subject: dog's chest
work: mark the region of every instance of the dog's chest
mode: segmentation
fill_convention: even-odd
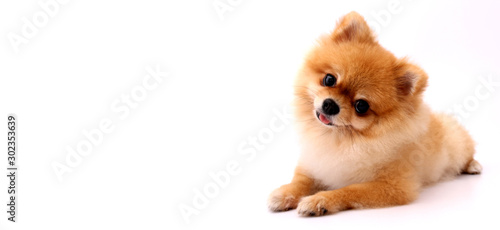
[[[352,184],[365,182],[373,179],[375,175],[374,164],[367,156],[358,150],[350,149],[339,149],[335,150],[318,148],[313,147],[301,152],[302,153],[299,160],[299,167],[323,185],[331,189],[337,189]]]

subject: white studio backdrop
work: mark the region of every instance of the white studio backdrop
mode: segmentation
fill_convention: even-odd
[[[84,1],[40,0],[36,1],[1,1],[0,6],[0,119],[4,122],[2,164],[7,166],[7,114],[14,113],[18,117],[17,202],[16,224],[7,220],[9,177],[0,177],[3,218],[0,222],[0,229],[236,229],[277,228],[298,229],[324,227],[404,229],[421,228],[499,228],[497,208],[500,204],[500,152],[498,148],[500,133],[500,56],[499,1],[421,1],[399,0],[375,1],[258,1],[236,0],[182,1]],[[425,189],[418,200],[409,205],[382,209],[349,211],[318,218],[300,218],[296,212],[272,213],[267,210],[266,199],[272,190],[290,180],[299,154],[296,133],[289,113],[293,80],[305,54],[319,36],[332,31],[339,17],[354,10],[363,15],[377,33],[380,43],[399,57],[407,56],[430,75],[430,83],[424,99],[434,110],[454,113],[471,133],[477,143],[477,158],[485,168],[481,176],[464,176]],[[226,173],[230,180],[219,180]],[[180,210],[191,210],[188,216]]]

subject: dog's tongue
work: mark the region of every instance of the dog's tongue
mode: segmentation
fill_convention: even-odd
[[[331,123],[329,119],[327,119],[322,113],[321,115],[320,113],[319,118],[321,121],[322,122],[327,125]]]

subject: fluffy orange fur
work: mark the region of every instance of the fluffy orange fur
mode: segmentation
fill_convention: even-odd
[[[301,155],[292,182],[282,186],[271,193],[268,202],[269,209],[273,211],[283,211],[297,208],[300,215],[316,216],[354,208],[373,208],[407,204],[417,198],[421,187],[464,173],[478,174],[481,170],[481,166],[474,158],[474,142],[465,129],[450,116],[432,113],[422,100],[422,94],[426,87],[428,76],[424,71],[404,58],[400,59],[379,45],[363,17],[352,11],[341,19],[332,33],[320,39],[317,46],[310,52],[296,80],[295,97],[295,112],[302,146]],[[330,117],[332,123],[327,125],[319,120],[319,112],[324,99],[333,99],[338,105],[340,112]],[[369,105],[369,110],[361,115],[355,109],[356,100],[365,100]],[[328,74],[334,75],[337,81],[333,87],[327,87],[322,84],[324,76]]]

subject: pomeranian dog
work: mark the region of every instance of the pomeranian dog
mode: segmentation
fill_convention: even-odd
[[[422,95],[427,85],[428,76],[424,71],[404,58],[397,58],[379,44],[362,16],[352,11],[341,19],[332,33],[321,38],[306,58],[296,80],[294,105],[301,144],[301,155],[291,183],[281,186],[270,194],[268,208],[273,211],[283,211],[297,208],[300,215],[317,216],[349,209],[386,207],[407,204],[416,199],[421,188],[439,181],[451,178],[461,173],[476,174],[481,173],[482,167],[474,158],[474,142],[466,130],[450,116],[432,113],[427,105],[423,103]]]

